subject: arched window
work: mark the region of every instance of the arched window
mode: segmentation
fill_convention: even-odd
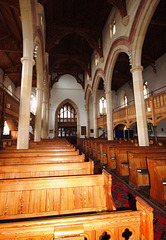
[[[61,107],[58,113],[58,122],[77,122],[77,114],[75,110],[71,104],[67,103]]]
[[[127,97],[125,93],[124,100],[124,106],[127,106]]]
[[[95,53],[95,66],[97,66],[99,62],[99,57],[98,53]]]
[[[8,92],[10,95],[14,95],[12,93],[12,86],[10,84],[8,87]]]
[[[99,101],[99,109],[100,115],[102,115],[106,114],[106,98],[102,96]]]
[[[10,132],[7,122],[5,120],[3,131],[3,135],[9,135],[10,133]]]
[[[144,94],[144,98],[148,98],[149,96],[149,91],[147,81],[145,81],[143,87]]]
[[[37,103],[35,95],[31,94],[30,103],[30,112],[32,112],[35,116],[36,112]]]
[[[72,105],[68,103],[66,103],[59,109],[58,114],[58,137],[76,137],[77,135],[77,115],[76,111]]]
[[[115,19],[111,25],[110,23],[110,38],[114,37],[112,36],[115,35],[116,31],[116,23]]]

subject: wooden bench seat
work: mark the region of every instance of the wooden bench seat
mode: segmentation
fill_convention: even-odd
[[[29,178],[44,177],[66,176],[72,175],[76,175],[93,174],[94,172],[94,162],[90,160],[89,162],[72,163],[44,164],[34,164],[26,165],[28,164],[22,165],[4,165],[0,166],[0,180],[5,179]]]
[[[16,152],[10,151],[0,151],[0,158],[5,157],[25,157],[23,156],[35,157],[44,156],[42,157],[53,156],[63,156],[68,155],[69,157],[69,155],[73,156],[75,155],[79,155],[79,150],[75,151],[50,151],[42,150],[38,149],[40,150],[24,149],[26,150],[17,150]]]
[[[137,211],[126,211],[118,212],[114,211],[112,212],[87,214],[81,215],[55,217],[44,219],[41,218],[39,219],[28,221],[22,221],[3,223],[0,224],[0,240],[17,240],[15,239],[28,240],[32,239],[35,240],[42,240],[46,239],[50,240],[54,239],[59,240],[84,240],[86,237],[88,240],[101,239],[105,231],[109,235],[111,239],[121,239],[118,237],[122,235],[127,228],[132,234],[132,239],[140,239],[153,240],[153,210],[151,207],[138,197],[137,198]]]
[[[115,208],[111,193],[111,186],[112,184],[111,175],[104,170],[102,174],[94,175],[70,176],[62,177],[40,178],[21,179],[7,180],[1,180],[0,183],[0,220],[5,219],[9,219],[26,218],[56,215],[77,213],[90,212],[105,210],[115,210]]]
[[[76,162],[84,162],[85,160],[85,156],[84,154],[78,155],[60,155],[47,156],[37,155],[36,157],[34,153],[34,156],[31,156],[24,154],[18,157],[15,153],[15,156],[11,155],[13,154],[9,154],[5,157],[0,157],[0,165],[6,165],[23,164],[32,164],[49,163],[59,163]]]
[[[154,152],[142,153],[136,153],[130,152],[128,153],[129,169],[129,184],[133,185],[134,187],[138,188],[141,186],[149,186],[149,175],[147,163],[147,157],[149,157],[151,156],[155,158],[165,157],[166,159],[166,151],[165,153],[157,152],[157,154],[154,150]]]
[[[24,149],[25,150],[29,150],[31,149],[32,151],[39,150],[43,151],[47,150],[54,151],[75,151],[76,149],[75,147],[71,146],[59,146],[61,145],[54,146],[50,145],[50,146],[41,145],[41,146],[38,145],[33,147],[30,146],[29,149]],[[3,148],[0,152],[3,151],[7,150],[8,151],[19,151],[23,149],[17,149],[16,150],[16,146],[12,146],[14,147],[9,147]]]
[[[148,157],[147,160],[149,173],[150,175],[150,187],[151,185],[150,191],[150,195],[152,199],[164,206],[166,205],[166,156],[165,159],[158,158],[156,159]]]

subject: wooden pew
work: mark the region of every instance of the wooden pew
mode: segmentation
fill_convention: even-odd
[[[63,177],[38,178],[6,180],[0,180],[0,200],[1,204],[0,209],[0,220],[9,219],[27,218],[36,217],[56,215],[77,213],[90,212],[105,210],[115,210],[115,208],[111,193],[111,188],[112,182],[111,175],[104,170],[102,174],[94,175],[67,176]]]
[[[117,147],[122,145],[125,146],[131,146],[129,145],[133,146],[134,145],[130,142],[125,141],[119,142],[119,140],[112,140],[114,141],[109,141],[106,143],[101,143],[100,146],[100,159],[98,159],[102,162],[101,163],[109,165],[108,167],[111,169],[116,169],[116,158],[112,156],[110,157],[111,152],[111,148],[113,148],[117,146]]]
[[[50,146],[44,145],[38,145],[31,147],[30,145],[29,149],[24,149],[26,150],[30,150],[30,149],[35,151],[36,150],[41,150],[45,151],[46,150],[55,151],[59,151],[61,148],[61,151],[74,151],[77,149],[71,145],[72,146],[55,145],[57,146],[53,145],[48,145]],[[11,146],[9,147],[3,148],[2,151],[4,150],[13,151],[22,150],[20,149],[16,149],[16,146]]]
[[[41,156],[39,155],[35,156],[31,156],[24,154],[18,157],[16,153],[14,157],[12,154],[9,154],[5,157],[1,157],[0,155],[0,165],[6,165],[23,164],[32,164],[49,163],[53,163],[51,164],[55,163],[80,162],[84,162],[85,160],[85,156],[84,154],[78,155],[59,155]]]
[[[48,177],[76,175],[93,174],[94,174],[94,162],[90,160],[89,162],[72,163],[44,164],[34,164],[26,165],[28,164],[22,165],[4,165],[0,166],[0,180],[5,179],[15,179],[20,178],[18,179],[25,178]]]
[[[166,206],[166,158],[164,159],[155,159],[148,157],[147,160],[149,173],[150,175],[150,183],[151,187],[150,190],[150,194],[151,198],[162,205]]]
[[[77,155],[78,157],[79,153],[79,150],[75,151],[58,151],[40,150],[27,149],[23,150],[17,150],[16,152],[10,151],[0,151],[0,158],[7,157],[22,157],[26,156],[33,157],[39,157],[56,156],[63,156],[70,155],[72,156]]]
[[[128,152],[141,153],[156,152],[160,153],[161,152],[166,152],[166,148],[162,147],[153,146],[142,147],[144,146],[139,147],[135,146],[130,146],[126,147],[117,147],[115,148],[116,160],[117,168],[116,166],[116,171],[118,175],[122,177],[125,176],[129,176],[129,169],[128,156]]]
[[[111,170],[115,170],[116,168],[116,150],[115,152],[116,147],[122,148],[130,146],[133,147],[135,146],[134,140],[132,141],[128,141],[122,140],[124,141],[115,141],[111,144],[108,144],[107,146],[106,153],[107,161],[107,165]]]
[[[60,240],[84,240],[86,237],[88,240],[101,239],[103,234],[106,233],[110,236],[111,239],[119,239],[124,234],[127,229],[132,233],[132,239],[149,240],[154,240],[153,231],[153,209],[146,203],[137,196],[137,211],[119,211],[95,213],[80,215],[55,217],[44,219],[40,218],[35,220],[11,222],[3,223],[0,224],[0,240],[25,240],[29,239],[38,240],[49,240],[53,239]]]
[[[100,152],[100,144],[105,143],[109,142],[108,141],[107,139],[94,139],[96,140],[92,141],[91,146],[92,150],[91,148],[91,154],[95,159],[100,160],[99,156]]]
[[[159,152],[155,153],[157,152],[139,153],[130,152],[128,153],[129,169],[129,184],[130,184],[138,189],[141,186],[149,186],[149,174],[147,164],[147,157],[149,157],[151,156],[155,158],[165,157],[166,159],[166,151],[165,153]]]

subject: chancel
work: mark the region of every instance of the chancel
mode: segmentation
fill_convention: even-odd
[[[162,0],[93,0],[89,1],[65,0],[0,0],[0,187],[0,240],[49,240],[53,239],[62,240],[80,240],[129,239],[153,240],[166,239],[166,98],[166,46],[165,42],[166,22],[166,1]]]

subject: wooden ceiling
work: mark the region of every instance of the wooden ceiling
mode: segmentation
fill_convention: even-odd
[[[116,7],[122,17],[127,16],[125,0],[42,0],[38,0],[44,7],[46,22],[46,50],[49,54],[49,70],[52,77],[51,86],[64,74],[72,74],[82,86],[84,89],[84,72],[91,73],[91,65],[90,67],[91,55],[95,49],[101,58],[103,56],[102,47],[102,38],[101,33],[104,25],[112,8]],[[20,86],[21,80],[21,64],[20,60],[22,56],[22,33],[20,17],[19,2],[18,0],[0,0],[0,66],[4,71],[4,73],[10,77],[16,86]],[[147,32],[142,54],[142,63],[143,67],[151,65],[155,72],[155,60],[166,52],[165,36],[166,34],[166,0],[161,0],[151,21]],[[131,76],[128,56],[122,52],[118,57],[113,76],[112,89],[116,90],[125,83],[131,80]],[[34,69],[33,80],[33,86],[36,86],[36,74]]]

